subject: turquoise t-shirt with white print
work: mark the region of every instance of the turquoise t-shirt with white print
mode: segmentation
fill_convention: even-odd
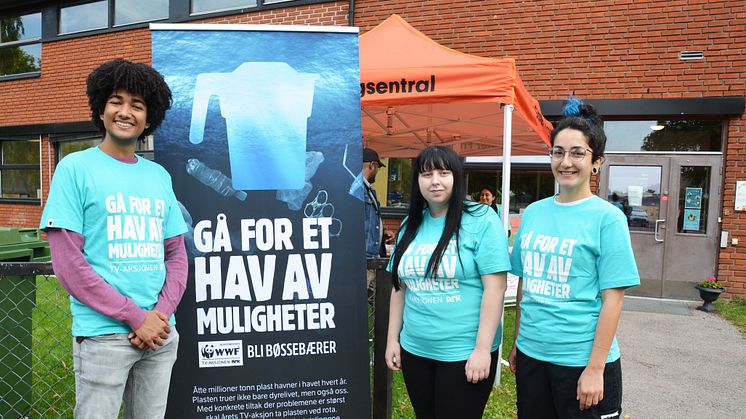
[[[624,213],[603,199],[593,196],[587,199],[567,204],[558,203],[551,197],[531,204],[524,212],[511,254],[512,273],[522,278],[520,309],[520,324],[516,345],[525,354],[536,359],[563,366],[579,367],[586,366],[591,352],[602,301],[601,290],[637,286],[640,281],[631,245],[627,221]],[[606,361],[611,363],[620,357],[619,347],[615,337]]]
[[[464,204],[473,208],[474,214],[463,213],[457,254],[455,234],[443,257],[436,279],[424,278],[427,265],[444,229],[445,217],[433,218],[426,208],[424,218],[415,238],[403,255],[398,267],[398,273],[405,295],[402,329],[400,335],[400,343],[403,348],[414,355],[445,362],[466,360],[475,348],[483,290],[481,275],[508,271],[510,267],[506,235],[499,218],[489,207],[471,203]],[[502,324],[495,334],[492,350],[497,350],[502,334]],[[388,268],[392,269],[393,255]]]
[[[165,280],[164,240],[186,232],[187,228],[173,192],[170,176],[162,166],[137,156],[137,163],[131,164],[118,161],[96,147],[66,156],[56,167],[47,201],[41,219],[40,228],[61,228],[81,234],[84,239],[83,254],[94,271],[123,295],[131,299],[141,308],[148,310],[154,308]],[[129,326],[97,312],[71,297],[71,311],[73,315],[72,332],[74,336],[95,336],[105,334],[130,332]]]

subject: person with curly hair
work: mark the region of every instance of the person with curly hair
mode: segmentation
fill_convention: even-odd
[[[124,418],[162,418],[165,414],[171,370],[176,359],[179,337],[172,314],[184,293],[188,268],[183,235],[187,229],[173,191],[170,177],[164,168],[135,154],[137,141],[154,131],[162,122],[171,104],[171,91],[160,74],[149,65],[116,59],[100,65],[87,78],[87,90],[92,120],[104,137],[98,146],[66,156],[56,168],[40,224],[48,236],[55,275],[71,297],[74,372],[76,383],[75,418],[117,418],[123,401]]]
[[[592,175],[597,174],[603,161],[606,139],[600,119],[592,106],[571,97],[565,109],[566,118],[557,123],[550,136],[552,146],[549,151],[551,169],[559,188],[559,194],[533,203],[524,212],[511,254],[512,273],[520,277],[517,298],[517,313],[515,325],[515,343],[509,357],[510,368],[516,375],[518,417],[524,419],[579,418],[612,419],[621,417],[622,393],[622,376],[619,347],[615,335],[622,308],[625,289],[638,285],[640,281],[632,249],[626,215],[612,204],[592,194],[590,185]]]

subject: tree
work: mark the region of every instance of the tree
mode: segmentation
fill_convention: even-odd
[[[21,73],[39,71],[41,63],[39,58],[38,60],[32,55],[26,52],[19,46],[11,47],[0,47],[0,76],[4,75]],[[21,17],[0,19],[0,39],[1,43],[11,42],[20,40],[22,36],[25,32],[22,19]]]

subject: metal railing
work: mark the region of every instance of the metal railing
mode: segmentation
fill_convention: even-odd
[[[75,387],[70,333],[71,321],[68,295],[53,275],[52,265],[48,262],[0,262],[0,418],[10,419],[63,418],[72,417],[75,400]],[[392,410],[391,401],[392,375],[384,360],[388,322],[389,299],[391,287],[390,274],[384,270],[389,259],[368,259],[367,268],[375,271],[375,286],[371,288],[369,299],[369,340],[371,344],[373,385],[372,394],[372,413],[374,419],[390,419]]]

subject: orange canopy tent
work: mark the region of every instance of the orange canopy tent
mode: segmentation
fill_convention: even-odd
[[[460,156],[503,156],[503,190],[510,190],[510,155],[546,155],[552,125],[542,116],[538,102],[529,94],[517,73],[514,58],[499,59],[480,57],[459,52],[436,43],[395,14],[359,38],[361,75],[362,132],[364,146],[375,149],[382,157],[415,157],[422,148],[431,145],[450,145]],[[503,213],[508,214],[508,194],[503,194]],[[504,221],[507,230],[508,216]]]
[[[542,115],[537,101],[528,93],[516,71],[515,59],[498,59],[480,57],[459,52],[436,43],[410,25],[397,15],[393,15],[375,28],[360,36],[361,98],[363,117],[363,144],[375,149],[384,157],[415,157],[424,146],[441,144],[451,146],[461,156],[493,156],[503,154],[503,140],[511,141],[513,154],[530,155],[545,155],[552,126]],[[512,131],[505,133],[506,125],[512,125]],[[512,105],[506,108],[512,112],[512,118],[503,105]]]

